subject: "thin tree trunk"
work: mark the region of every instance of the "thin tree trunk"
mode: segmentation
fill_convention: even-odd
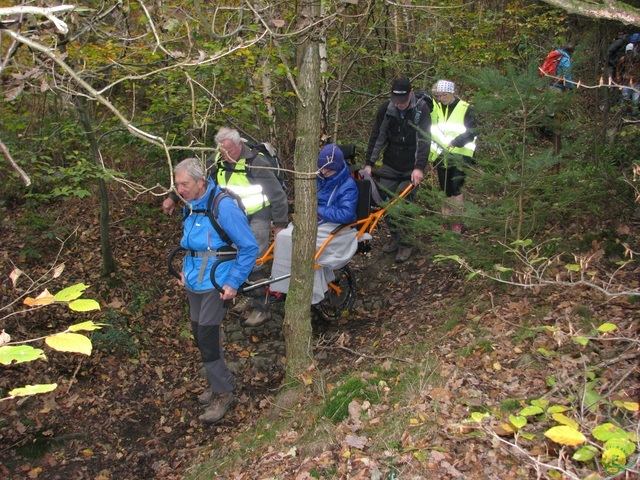
[[[313,258],[315,254],[315,240],[317,232],[317,197],[315,172],[317,168],[317,158],[321,129],[321,108],[320,95],[321,81],[320,70],[319,37],[318,32],[312,30],[300,45],[298,52],[298,73],[297,80],[299,95],[297,103],[296,136],[296,144],[294,156],[295,172],[303,172],[295,178],[295,217],[294,222],[291,282],[286,304],[286,313],[283,326],[287,358],[286,371],[287,383],[292,386],[313,360],[311,316],[310,308],[313,288]],[[319,3],[312,0],[301,3],[300,18],[315,21],[320,15]]]
[[[102,275],[107,276],[116,271],[116,263],[110,245],[109,228],[109,206],[108,193],[104,179],[98,179],[98,185],[100,193],[101,205],[100,222],[100,230],[102,261]],[[97,165],[101,167],[99,149],[91,123],[86,111],[83,97],[76,97],[75,102],[76,108],[79,114],[80,120],[89,141],[93,160]]]

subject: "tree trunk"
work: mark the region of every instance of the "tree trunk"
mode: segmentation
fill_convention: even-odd
[[[297,80],[299,96],[297,100],[296,141],[294,157],[295,171],[300,172],[295,179],[295,217],[294,222],[291,281],[286,303],[286,313],[283,326],[287,358],[286,371],[287,384],[292,387],[313,360],[311,314],[310,308],[313,288],[313,272],[317,227],[317,200],[316,181],[317,159],[321,129],[320,76],[319,33],[312,29],[303,40],[297,52],[298,73]],[[319,3],[312,0],[302,2],[300,9],[300,22],[315,22],[320,16]]]
[[[101,201],[100,226],[101,249],[102,255],[102,275],[107,276],[116,271],[116,263],[110,245],[109,228],[109,205],[108,194],[105,181],[101,177],[98,181]],[[93,129],[85,108],[84,99],[78,96],[75,100],[76,108],[79,114],[80,121],[84,129],[89,141],[92,155],[94,162],[99,166],[101,166],[99,150]]]

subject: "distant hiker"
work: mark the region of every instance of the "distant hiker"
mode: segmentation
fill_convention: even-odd
[[[431,122],[429,105],[423,98],[417,99],[409,79],[404,77],[395,79],[392,84],[390,99],[382,103],[378,109],[369,139],[365,162],[368,175],[382,154],[382,165],[378,172],[383,187],[391,192],[403,191],[409,184],[419,185],[424,177],[424,171],[428,164]],[[386,253],[397,252],[395,261],[399,263],[407,261],[413,250],[408,238],[409,227],[405,223],[392,220],[388,222],[391,233],[391,240],[381,248]],[[413,199],[416,195],[410,194],[408,199]]]
[[[464,165],[474,164],[473,157],[475,152],[478,127],[475,115],[471,111],[469,103],[463,101],[455,95],[455,85],[453,81],[443,79],[436,82],[433,86],[432,91],[434,102],[431,118],[431,147],[429,160],[433,163],[437,171],[440,189],[445,192],[447,199],[442,206],[442,214],[446,216],[462,214],[464,206],[464,198],[462,190],[465,179]],[[458,220],[451,225],[451,230],[458,233],[462,232],[463,227],[462,222]],[[443,225],[447,230],[449,225]]]
[[[635,44],[640,43],[640,33],[628,34],[624,32],[619,32],[615,41],[610,44],[607,50],[607,68],[609,81],[615,81],[619,74],[617,71],[619,61],[625,54],[626,47],[630,42]]]
[[[223,286],[223,293],[218,292],[213,285],[210,274],[218,249],[227,246],[206,216],[194,211],[206,211],[210,196],[221,195],[221,189],[211,178],[207,178],[202,161],[195,158],[188,158],[177,165],[174,170],[176,187],[179,193],[188,203],[184,210],[183,236],[180,245],[188,251],[184,259],[181,282],[186,287],[190,308],[192,332],[203,361],[209,388],[199,396],[199,401],[208,406],[199,419],[204,422],[213,423],[223,418],[234,399],[235,381],[224,360],[221,327],[226,311],[224,301],[233,299],[253,268],[258,252],[258,245],[249,226],[244,212],[229,195],[219,200],[217,220],[237,249],[237,256],[235,260],[222,263],[216,271],[216,283]]]
[[[640,98],[640,51],[639,53],[640,46],[633,43],[628,43],[625,49],[625,53],[620,59],[616,70],[618,76],[615,81],[620,85],[625,85],[622,91],[622,97],[624,103],[631,106],[631,114],[632,118],[638,118],[639,114],[638,110]]]
[[[566,44],[560,48],[551,52],[559,54],[560,57],[556,67],[556,70],[549,85],[549,89],[555,90],[563,93],[566,89],[572,89],[574,86],[572,81],[571,66],[571,56],[574,51],[574,46],[571,44]]]
[[[316,249],[320,248],[336,227],[342,224],[348,224],[356,220],[356,207],[358,199],[358,188],[344,159],[343,153],[337,145],[329,144],[322,149],[318,156],[318,177],[317,181],[318,209],[318,230],[316,240]],[[320,255],[317,262],[322,267],[314,269],[314,280],[312,304],[316,304],[323,300],[329,283],[334,280],[334,272],[347,264],[356,252],[358,243],[356,229],[348,228],[343,230],[330,241]],[[274,249],[274,258],[272,268],[272,277],[277,278],[291,273],[291,261],[293,224],[291,224],[276,237]],[[289,289],[290,278],[270,284],[270,291],[287,294]]]
[[[261,151],[251,148],[249,144],[241,138],[237,130],[221,127],[215,137],[219,152],[207,160],[207,168],[211,169],[217,183],[239,195],[247,212],[250,226],[258,242],[260,249],[259,256],[263,256],[270,244],[272,224],[274,239],[289,222],[287,195],[271,163]],[[264,287],[253,290],[232,308],[237,313],[243,313],[253,307],[253,310],[243,325],[254,327],[261,325],[271,317]],[[256,281],[265,277],[265,265],[257,265],[251,273],[249,280]],[[163,202],[163,210],[169,215],[175,206],[175,199],[170,196]]]

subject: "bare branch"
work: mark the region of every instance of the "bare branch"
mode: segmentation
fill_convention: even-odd
[[[29,186],[31,183],[29,176],[18,166],[11,156],[9,151],[6,147],[4,143],[0,139],[0,148],[11,165],[19,174],[26,186]]]
[[[542,0],[551,5],[566,10],[567,12],[594,18],[600,18],[619,21],[625,24],[636,25],[640,26],[640,9],[635,8],[628,4],[623,2],[613,1],[607,1],[600,3],[584,0]]]

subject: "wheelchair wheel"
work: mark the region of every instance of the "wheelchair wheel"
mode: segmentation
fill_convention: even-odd
[[[335,279],[330,285],[324,299],[318,304],[314,306],[314,309],[320,319],[330,322],[338,321],[343,315],[346,312],[352,307],[355,300],[355,278],[350,268],[346,266],[338,270],[334,271]]]

